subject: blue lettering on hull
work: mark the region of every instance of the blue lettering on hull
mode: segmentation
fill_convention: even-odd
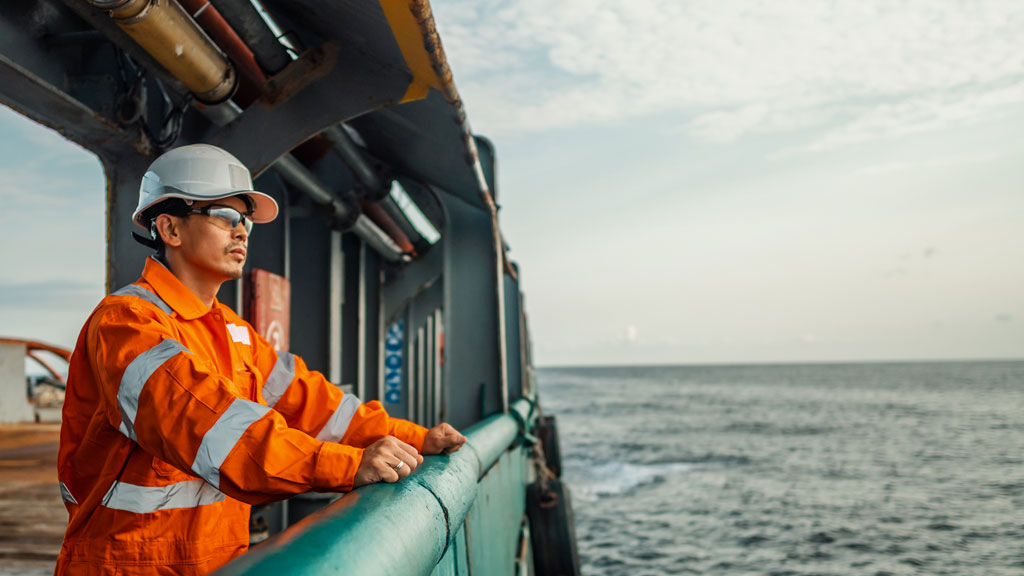
[[[384,399],[386,403],[396,404],[400,403],[402,398],[401,389],[404,340],[404,327],[402,321],[396,321],[389,326],[385,339],[385,392]]]

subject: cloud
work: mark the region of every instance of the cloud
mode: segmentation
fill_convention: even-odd
[[[9,109],[0,106],[0,133],[5,135],[0,141],[0,202],[6,208],[0,216],[14,216],[18,209],[40,209],[51,210],[57,207],[76,210],[84,206],[97,206],[97,200],[101,200],[104,187],[103,170],[96,156],[67,140],[57,132],[41,126]]]
[[[33,209],[52,210],[58,207],[68,210],[97,206],[96,201],[101,200],[104,187],[103,171],[96,156],[66,139],[58,133],[42,126],[10,109],[0,106],[0,145],[0,202],[5,208],[0,214],[0,221],[5,225],[12,225],[19,209]]]
[[[66,195],[68,190],[75,190],[76,182],[71,178],[38,171],[30,168],[5,166],[3,170],[4,182],[0,184],[0,201],[4,206],[12,209],[25,208],[40,208],[55,207],[66,205],[67,201]]]
[[[851,175],[855,177],[870,177],[888,174],[896,172],[901,172],[916,166],[920,163],[911,163],[898,161],[896,162],[888,162],[866,166],[856,169]]]
[[[881,103],[862,110],[852,119],[827,133],[807,147],[811,150],[827,150],[850,144],[936,131],[949,127],[969,124],[983,118],[996,118],[1005,113],[1016,110],[1024,99],[1024,80],[1007,86],[980,86],[970,90],[961,90],[959,94],[941,93],[906,99],[892,103]]]
[[[894,138],[978,121],[1009,110],[1024,90],[1024,4],[996,0],[968,3],[947,0],[804,2],[701,0],[682,2],[675,0],[560,0],[435,0],[434,9],[451,64],[476,126],[494,133],[528,132],[630,119],[677,111],[690,118],[686,126],[696,137],[725,142],[753,133],[789,131],[817,127],[826,132],[811,143],[810,150],[823,150],[881,138]]]
[[[55,281],[49,282],[25,283],[6,283],[0,284],[0,309],[14,309],[18,310],[33,309],[51,309],[58,308],[75,310],[88,309],[96,305],[104,294],[104,285],[69,281]]]
[[[914,170],[919,171],[932,171],[956,165],[961,167],[976,166],[992,163],[1010,156],[1015,151],[996,147],[990,150],[986,149],[950,155],[933,156],[927,159],[910,162],[900,160],[866,165],[857,168],[850,172],[851,177],[870,177]],[[790,156],[797,152],[796,148],[781,152],[778,156]]]

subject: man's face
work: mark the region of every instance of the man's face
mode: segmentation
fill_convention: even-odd
[[[193,214],[181,219],[182,242],[179,248],[181,256],[198,272],[220,280],[238,279],[242,276],[247,250],[248,234],[242,221],[232,227],[230,222],[217,216],[200,214]],[[245,215],[248,211],[245,203],[240,197],[231,197],[217,200],[193,203],[192,209],[197,210],[211,205],[232,207]]]

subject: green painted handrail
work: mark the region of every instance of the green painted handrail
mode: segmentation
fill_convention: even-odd
[[[247,574],[293,575],[350,574],[396,575],[429,574],[441,559],[471,508],[477,493],[477,483],[505,451],[519,438],[521,425],[533,419],[530,401],[520,399],[505,413],[492,416],[463,431],[468,440],[462,449],[449,455],[425,457],[424,462],[412,475],[395,484],[374,484],[357,489],[227,565],[215,573],[220,576]]]

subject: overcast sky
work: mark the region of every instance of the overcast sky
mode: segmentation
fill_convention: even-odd
[[[1024,357],[1024,248],[1019,223],[1024,207],[1024,3],[919,1],[767,2],[620,0],[434,0],[432,8],[474,130],[493,139],[498,152],[502,226],[522,271],[538,364],[677,363]],[[78,327],[102,293],[104,176],[94,158],[5,109],[0,112],[0,332],[72,344]]]

